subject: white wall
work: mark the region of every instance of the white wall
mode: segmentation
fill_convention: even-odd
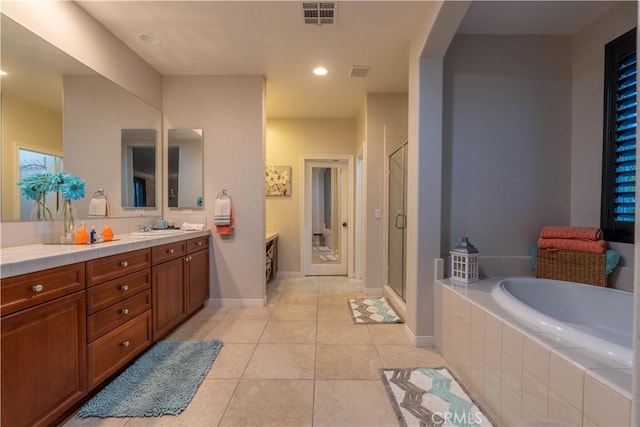
[[[571,39],[567,36],[512,36],[456,35],[446,55],[444,65],[443,219],[442,252],[444,256],[463,236],[467,236],[483,255],[527,255],[542,226],[568,224],[570,215],[571,140]]]
[[[268,119],[267,124],[266,149],[266,165],[282,166],[287,165],[292,166],[291,189],[291,197],[270,197],[266,199],[266,222],[275,224],[279,233],[279,244],[278,251],[279,261],[278,270],[292,274],[301,274],[300,259],[300,220],[303,191],[302,186],[301,155],[328,155],[339,154],[355,155],[357,151],[356,120],[350,119]],[[263,176],[265,164],[262,164],[261,169]]]
[[[600,225],[601,184],[603,141],[604,48],[605,44],[623,34],[637,25],[637,2],[622,2],[572,36],[572,121],[571,184],[571,226]],[[613,278],[614,285],[619,289],[633,290],[633,244],[614,243],[610,245],[622,255],[621,265]]]
[[[264,303],[265,291],[265,219],[264,186],[265,145],[264,88],[265,84],[263,76],[170,76],[164,78],[163,89],[164,138],[166,142],[168,129],[203,129],[204,141],[204,211],[208,225],[213,227],[213,209],[216,195],[225,188],[233,199],[235,229],[232,238],[224,239],[214,234],[211,262],[211,299],[218,304],[231,304],[260,305]],[[163,174],[167,173],[167,166],[165,162]],[[165,200],[165,213],[169,214]]]

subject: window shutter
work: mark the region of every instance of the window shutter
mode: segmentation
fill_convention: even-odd
[[[614,219],[618,222],[635,222],[636,160],[637,97],[637,84],[636,51],[618,61],[616,87],[616,135],[615,184]]]
[[[636,28],[609,42],[605,47],[605,64],[604,123],[601,216],[601,226],[606,240],[620,242],[633,243],[636,215],[636,172],[637,88]]]

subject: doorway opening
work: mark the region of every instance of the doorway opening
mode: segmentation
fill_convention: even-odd
[[[304,191],[301,241],[302,275],[348,275],[353,256],[352,237],[349,226],[353,210],[353,187],[351,183],[352,171],[352,156],[328,157],[303,157],[303,185]]]

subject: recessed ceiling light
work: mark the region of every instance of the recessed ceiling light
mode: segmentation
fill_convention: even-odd
[[[326,68],[322,67],[316,67],[313,71],[314,74],[318,76],[323,76],[328,74],[328,70]]]
[[[5,76],[9,74],[5,71],[1,70],[0,70],[0,76]]]
[[[138,39],[144,43],[152,45],[156,45],[160,44],[160,38],[154,34],[145,32],[142,32],[138,34]]]

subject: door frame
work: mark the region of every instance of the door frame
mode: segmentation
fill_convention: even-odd
[[[300,214],[300,249],[301,275],[304,276],[310,275],[311,259],[312,234],[311,215],[311,195],[307,190],[307,176],[306,171],[307,163],[320,162],[325,162],[329,163],[335,161],[346,162],[347,176],[345,180],[347,187],[347,254],[346,260],[347,264],[347,277],[353,277],[354,243],[354,229],[353,225],[354,213],[354,162],[353,155],[337,155],[301,155],[301,186],[302,192]]]

